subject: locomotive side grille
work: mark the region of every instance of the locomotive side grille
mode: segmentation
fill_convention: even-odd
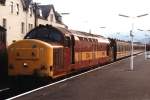
[[[53,64],[55,69],[62,69],[63,67],[63,60],[64,56],[63,52],[63,48],[54,48],[53,51]]]

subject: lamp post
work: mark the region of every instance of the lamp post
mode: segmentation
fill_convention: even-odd
[[[38,15],[37,14],[39,9],[38,5],[41,3],[33,3],[32,5],[34,13],[34,27],[37,27],[38,25]]]
[[[133,22],[132,23],[132,27],[130,31],[131,43],[131,56],[130,65],[130,69],[131,71],[134,70],[133,63],[133,40],[134,34],[133,36],[134,31],[133,33],[134,27],[134,19],[137,18],[143,17],[149,15],[147,14],[148,13],[136,16],[129,16],[121,14],[119,14],[119,16],[127,18],[132,18]]]
[[[145,54],[144,52],[145,56],[145,61],[147,59],[147,55],[146,46],[146,42],[147,36],[150,36],[145,33],[145,44],[144,42],[145,48]],[[146,30],[138,29],[137,30],[145,32],[143,31],[147,32],[150,31],[150,30]]]

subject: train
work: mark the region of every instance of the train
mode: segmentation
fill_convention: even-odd
[[[8,46],[8,74],[10,77],[33,76],[42,77],[42,78],[46,77],[54,79],[57,78],[70,74],[74,72],[86,69],[95,67],[97,65],[101,65],[112,62],[125,57],[130,56],[131,47],[131,43],[126,41],[116,40],[117,39],[106,38],[100,35],[97,35],[85,32],[74,30],[58,27],[54,27],[50,25],[40,25],[27,33],[23,40],[17,41]],[[143,52],[144,48],[144,44],[138,44],[134,43],[134,47],[135,53],[138,53]]]
[[[6,29],[1,26],[0,27],[0,80],[4,80],[2,79],[6,78],[7,74],[7,65],[8,67],[7,63],[8,65],[8,61],[7,58],[8,60],[7,56],[7,52],[6,39],[7,35],[6,37]]]

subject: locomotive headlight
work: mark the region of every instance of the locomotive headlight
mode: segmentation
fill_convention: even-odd
[[[23,63],[23,67],[28,67],[28,64],[27,63]]]

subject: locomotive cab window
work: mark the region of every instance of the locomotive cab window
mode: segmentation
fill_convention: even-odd
[[[63,43],[63,39],[64,41],[62,33],[56,29],[54,28],[50,29],[47,27],[39,27],[37,28],[36,28],[30,32],[25,36],[25,39],[38,39],[43,41],[52,42]]]

